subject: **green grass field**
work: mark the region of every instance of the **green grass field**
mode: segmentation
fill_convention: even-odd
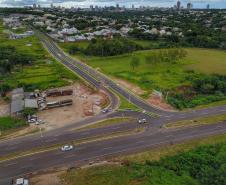
[[[154,65],[146,64],[145,58],[151,51],[140,51],[130,54],[112,57],[87,57],[80,55],[76,56],[83,61],[95,68],[99,68],[103,72],[111,76],[120,78],[126,80],[139,86],[143,89],[149,91],[153,89],[171,89],[177,87],[181,85],[190,84],[186,79],[190,74],[186,71],[194,70],[196,72],[200,72],[208,74],[226,74],[226,52],[214,50],[193,48],[191,49],[186,49],[188,53],[187,57],[181,61],[175,64],[160,64]],[[140,65],[137,69],[133,70],[130,65],[130,62],[133,56],[140,58]]]
[[[76,47],[85,49],[88,45],[90,43],[87,41],[82,41],[78,42],[71,42],[61,43],[63,42],[58,43],[60,47],[62,47],[63,48],[65,52],[69,52],[69,49],[74,46],[76,46]]]
[[[58,87],[68,85],[73,81],[78,80],[77,76],[58,62],[53,58],[50,55],[44,48],[39,40],[35,36],[31,36],[23,39],[12,40],[8,39],[7,35],[2,33],[3,29],[4,29],[0,21],[0,41],[2,45],[10,45],[16,47],[17,51],[21,53],[26,53],[31,55],[35,57],[35,61],[32,65],[24,66],[25,67],[16,66],[12,73],[2,76],[0,76],[0,80],[2,80],[8,84],[9,84],[11,88],[14,88],[21,84],[30,89],[45,89],[54,87]]]
[[[0,130],[1,132],[7,130],[17,128],[24,126],[28,125],[27,124],[23,119],[21,119],[10,117],[0,117]]]
[[[143,89],[147,91],[151,91],[153,89],[171,89],[183,85],[189,84],[189,81],[186,80],[189,75],[192,75],[187,72],[192,70],[199,73],[212,74],[226,74],[226,52],[217,50],[206,49],[192,48],[187,49],[187,57],[181,61],[175,64],[166,64],[168,63],[154,65],[146,64],[145,57],[149,55],[152,51],[148,50],[144,51],[139,51],[129,54],[122,55],[110,57],[91,57],[80,54],[74,55],[79,59],[95,68],[97,68],[101,71],[108,75],[126,80],[139,86]],[[75,45],[83,48],[87,46],[87,42],[79,42],[77,43],[61,43],[60,46],[67,52],[71,45]],[[140,66],[136,69],[134,71],[130,65],[130,60],[135,56],[140,59]],[[140,45],[147,46],[151,42],[145,41],[140,41],[136,40]]]

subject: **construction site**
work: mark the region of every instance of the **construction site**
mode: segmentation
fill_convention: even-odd
[[[97,92],[82,84],[77,83],[70,86],[60,88],[50,89],[43,91],[36,90],[33,92],[25,92],[23,88],[14,89],[11,93],[11,99],[10,110],[11,116],[20,116],[25,108],[31,108],[37,110],[35,115],[29,116],[27,121],[32,125],[33,123],[38,125],[42,123],[42,127],[47,130],[51,129],[58,128],[67,124],[74,123],[83,119],[87,117],[92,116],[101,112],[101,109],[108,104],[109,101],[107,95],[103,92]]]

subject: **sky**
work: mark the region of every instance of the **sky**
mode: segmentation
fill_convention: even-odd
[[[30,5],[35,4],[33,3],[39,4],[42,6],[48,6],[52,3],[57,6],[70,7],[77,7],[86,8],[90,6],[90,5],[105,6],[115,6],[117,2],[120,6],[122,6],[131,7],[133,3],[136,7],[142,6],[161,7],[171,7],[175,4],[177,0],[0,0],[0,5],[1,7],[8,6],[19,6]],[[226,0],[181,0],[183,6],[185,6],[189,2],[193,3],[194,8],[205,8],[207,4],[210,4],[211,9],[212,8],[225,8],[226,10]]]

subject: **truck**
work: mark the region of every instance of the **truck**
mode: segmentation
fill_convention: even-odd
[[[15,185],[29,185],[29,180],[24,178],[18,178],[17,180],[16,178],[16,182]]]

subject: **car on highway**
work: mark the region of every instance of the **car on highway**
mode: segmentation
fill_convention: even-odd
[[[108,113],[109,111],[109,109],[105,108],[102,110],[102,113]]]
[[[148,122],[147,121],[146,118],[141,118],[143,119],[139,119],[138,122],[139,124],[143,124]]]
[[[61,151],[69,151],[73,149],[74,148],[73,145],[65,145],[61,147]]]

